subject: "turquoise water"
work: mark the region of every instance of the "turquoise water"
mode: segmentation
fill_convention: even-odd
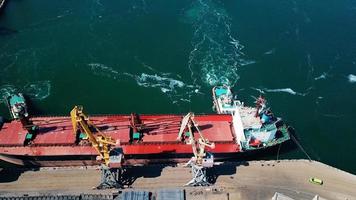
[[[356,129],[353,123],[356,118],[356,0],[337,1],[279,0],[268,2],[260,0],[227,0],[223,1],[197,0],[158,0],[106,1],[102,0],[62,1],[25,0],[21,1],[9,1],[0,15],[0,96],[13,91],[22,91],[30,98],[33,115],[67,115],[73,106],[79,104],[84,105],[88,113],[184,113],[191,111],[198,113],[211,113],[211,87],[217,84],[230,84],[241,99],[250,105],[261,92],[266,96],[275,114],[281,116],[295,129],[302,145],[312,158],[356,174],[356,161],[353,155],[356,151]],[[292,151],[282,153],[281,158],[305,158],[304,154],[296,148]],[[9,116],[4,103],[0,107],[1,115]]]

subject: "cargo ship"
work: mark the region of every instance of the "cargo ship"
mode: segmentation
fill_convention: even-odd
[[[72,166],[85,166],[96,165],[113,158],[120,158],[120,164],[129,165],[141,165],[153,163],[176,163],[188,161],[193,154],[212,155],[218,160],[232,157],[237,154],[255,150],[269,148],[289,140],[289,128],[280,118],[275,118],[265,106],[265,101],[262,97],[255,107],[245,107],[242,102],[234,99],[229,87],[225,86],[213,87],[213,95],[214,103],[217,113],[196,115],[192,112],[186,115],[150,114],[106,115],[89,116],[85,115],[82,107],[76,105],[69,116],[57,116],[39,117],[29,116],[22,108],[22,113],[26,113],[19,116],[11,111],[15,119],[5,122],[0,122],[0,160],[17,165],[47,167]],[[17,101],[22,103],[23,96],[16,95]],[[208,154],[204,153],[205,147]],[[7,98],[9,102],[11,98]]]

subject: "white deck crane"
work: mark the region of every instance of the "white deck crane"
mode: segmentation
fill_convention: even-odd
[[[194,119],[194,113],[189,112],[183,119],[178,135],[177,140],[182,140],[186,142],[186,144],[192,145],[192,149],[194,155],[185,166],[190,166],[192,170],[192,176],[193,176],[192,180],[187,183],[186,186],[206,186],[211,184],[207,181],[206,174],[206,168],[213,167],[214,163],[214,159],[212,154],[208,154],[205,152],[205,148],[208,147],[211,149],[215,149],[215,144],[206,139],[200,131],[198,126]],[[193,128],[197,131],[199,136],[197,140],[194,133]],[[187,131],[184,136],[183,133],[184,131]]]

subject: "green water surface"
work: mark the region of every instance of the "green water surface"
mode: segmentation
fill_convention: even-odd
[[[222,1],[202,0],[130,0],[88,0],[74,1],[15,0],[8,2],[0,14],[0,96],[16,91],[24,92],[29,98],[32,115],[67,115],[74,105],[81,104],[90,114],[119,113],[184,113],[191,111],[198,113],[212,113],[211,87],[218,84],[230,84],[240,99],[252,105],[255,97],[263,92],[275,114],[282,117],[294,128],[302,145],[312,158],[356,174],[356,129],[355,125],[356,115],[356,0],[333,1],[329,0],[277,0],[273,1],[251,0],[226,0]],[[304,154],[296,148],[292,151],[282,152],[281,158],[305,158]],[[9,116],[6,106],[2,103],[0,107],[0,115]]]

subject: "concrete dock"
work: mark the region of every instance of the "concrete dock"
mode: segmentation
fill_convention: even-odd
[[[130,188],[125,190],[134,190],[138,189],[151,191],[163,188],[178,188],[185,189],[186,199],[271,199],[275,192],[281,193],[295,199],[312,199],[316,194],[325,199],[356,199],[356,176],[338,169],[329,166],[316,161],[310,162],[306,160],[283,160],[279,161],[252,161],[244,163],[234,163],[230,162],[214,167],[214,169],[208,171],[209,177],[214,184],[209,187],[182,187],[191,179],[190,168],[185,168],[181,166],[167,166],[155,165],[143,167],[135,167],[127,171],[127,183]],[[91,189],[99,183],[100,177],[100,171],[94,167],[88,168],[45,168],[34,171],[16,171],[3,169],[0,173],[0,196],[6,196],[26,194],[64,194],[87,193],[93,194],[100,193],[111,193],[118,190],[97,190]],[[324,181],[323,185],[312,184],[307,180],[311,177],[317,177]]]

